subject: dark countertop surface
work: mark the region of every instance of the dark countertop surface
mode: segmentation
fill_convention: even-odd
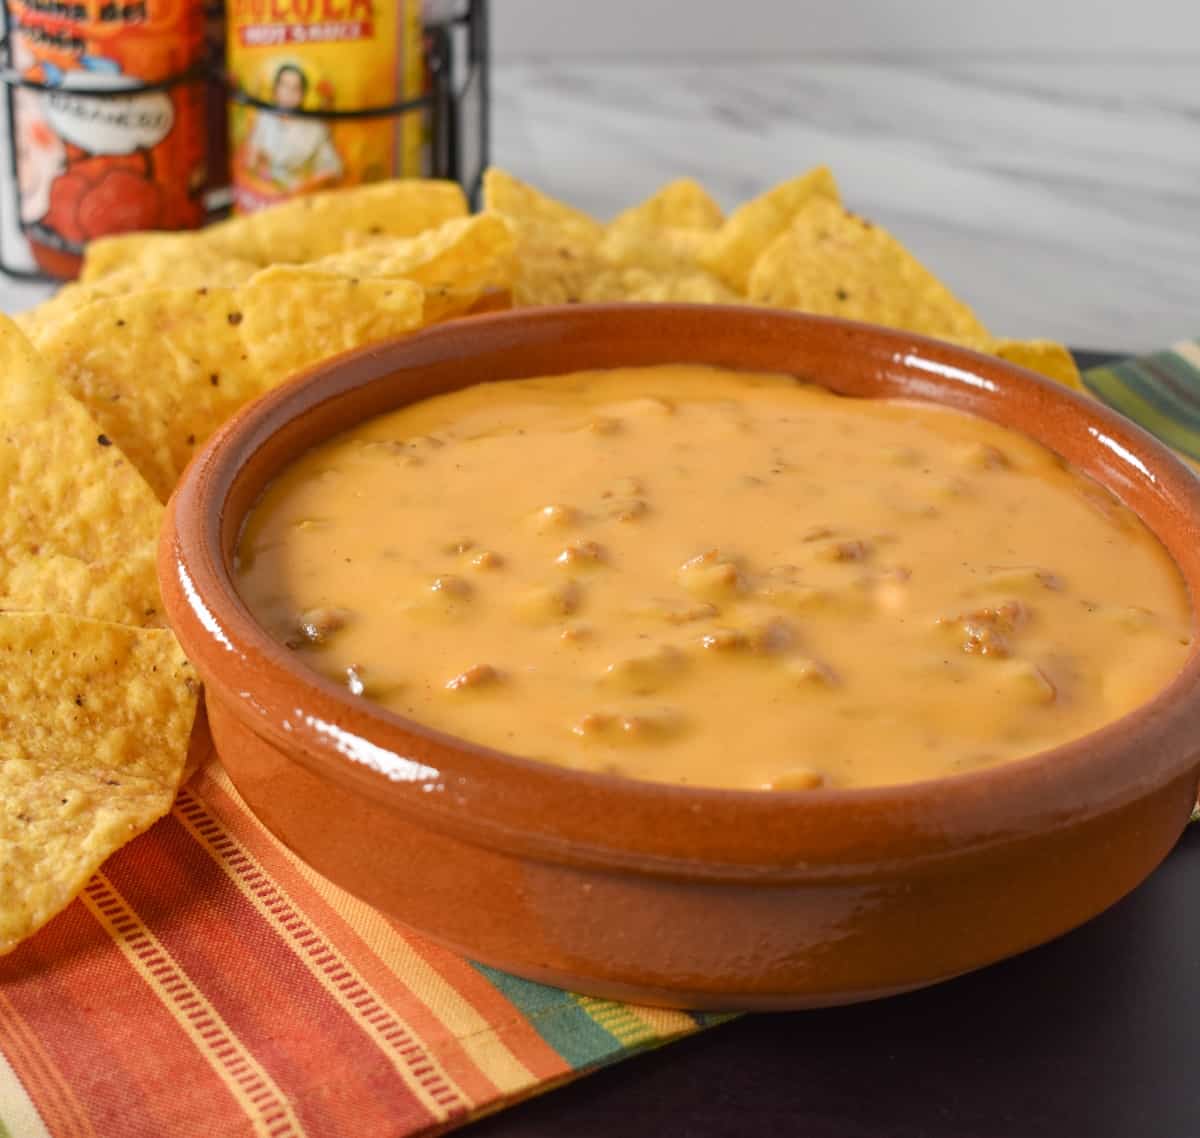
[[[1061,939],[1006,962],[921,992],[842,1009],[749,1016],[615,1066],[492,1117],[464,1131],[471,1138],[674,1138],[793,1135],[809,1138],[1199,1138],[1200,1130],[1200,824],[1193,824],[1161,868],[1117,906]]]

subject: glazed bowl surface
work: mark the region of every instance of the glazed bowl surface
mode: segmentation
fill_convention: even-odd
[[[1182,670],[1154,700],[1096,732],[1050,751],[953,778],[861,789],[784,792],[719,790],[650,783],[550,766],[460,740],[388,712],[307,669],[261,628],[237,591],[231,568],[245,516],[273,477],[306,449],[376,414],[473,383],[609,367],[688,363],[790,373],[845,395],[935,401],[1003,423],[1038,440],[1118,495],[1161,540],[1186,579],[1193,611],[1200,607],[1200,483],[1161,443],[1099,403],[998,360],[905,333],[803,315],[743,308],[633,305],[533,310],[480,316],[332,360],[247,407],[212,438],[190,467],[171,502],[160,548],[160,579],[169,619],[203,679],[214,747],[239,791],[267,827],[317,870],[384,913],[472,958],[541,981],[591,994],[690,1008],[791,1008],[853,1002],[918,987],[985,965],[1053,938],[1110,906],[1148,875],[1175,843],[1195,802],[1200,753],[1200,653],[1194,646]]]

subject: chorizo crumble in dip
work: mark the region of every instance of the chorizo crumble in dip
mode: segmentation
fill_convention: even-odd
[[[1130,711],[1163,688],[1184,662],[1193,618],[1180,574],[1155,537],[1107,491],[1025,436],[973,416],[929,404],[842,398],[793,378],[664,365],[484,384],[384,414],[308,451],[269,487],[248,520],[238,551],[239,588],[266,628],[315,670],[395,712],[469,740],[546,762],[643,779],[716,787],[800,790],[902,783],[984,768],[1072,740]]]

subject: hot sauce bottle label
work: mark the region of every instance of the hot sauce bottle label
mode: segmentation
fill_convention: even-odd
[[[38,264],[56,276],[74,275],[86,242],[102,235],[138,229],[178,229],[198,226],[204,220],[203,193],[206,174],[205,108],[202,82],[191,81],[127,95],[118,92],[185,74],[202,59],[204,26],[202,6],[187,0],[74,0],[10,0],[13,64],[23,77],[41,85],[43,90],[18,89],[14,105],[21,221]]]
[[[227,23],[227,60],[233,82],[247,95],[286,112],[305,111],[304,115],[286,114],[233,102],[230,113],[231,167],[236,209],[247,213],[297,194],[423,172],[421,114],[346,119],[321,113],[384,108],[421,94],[420,0],[231,0]]]

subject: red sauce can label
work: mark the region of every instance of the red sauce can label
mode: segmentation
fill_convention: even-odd
[[[75,276],[86,242],[101,236],[135,230],[193,228],[203,223],[207,147],[204,78],[195,72],[204,57],[204,7],[192,0],[8,0],[13,66],[22,77],[40,86],[15,90],[14,115],[21,224],[38,265],[55,276]],[[146,84],[165,83],[160,89],[137,90]]]

